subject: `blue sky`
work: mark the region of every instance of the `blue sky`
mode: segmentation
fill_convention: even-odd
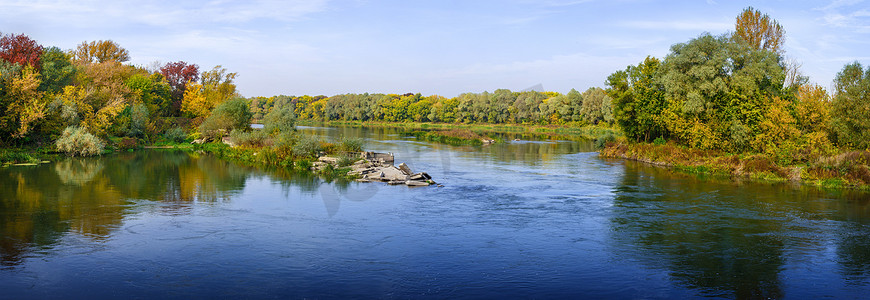
[[[518,90],[540,83],[545,89],[565,93],[573,87],[581,91],[594,86],[603,87],[606,76],[648,56],[664,57],[672,44],[685,42],[705,32],[720,34],[733,30],[734,17],[750,5],[779,21],[786,31],[786,56],[801,63],[803,73],[825,88],[844,65],[855,60],[870,66],[870,3],[858,0],[834,1],[668,1],[612,0],[396,1],[355,0],[345,1],[202,1],[32,0],[18,1],[0,0],[0,33],[25,33],[44,45],[70,49],[83,41],[113,39],[131,52],[132,64],[146,66],[155,61],[164,62],[182,60],[200,65],[203,71],[220,64],[239,75],[236,82],[243,96],[302,95],[329,95],[368,92],[437,94],[450,97],[465,92],[492,91],[499,88]]]

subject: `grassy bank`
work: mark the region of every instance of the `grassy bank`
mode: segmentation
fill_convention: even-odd
[[[830,188],[852,188],[870,191],[870,151],[855,151],[843,153],[835,156],[822,158],[817,161],[785,166],[776,164],[772,158],[759,154],[732,154],[711,150],[701,150],[666,144],[629,143],[624,141],[607,144],[598,155],[603,158],[623,158],[672,168],[689,173],[718,175],[766,181],[784,182],[788,181]]]
[[[622,136],[622,133],[616,128],[592,125],[577,126],[569,125],[549,125],[545,126],[539,125],[515,124],[478,124],[444,123],[402,122],[393,122],[329,121],[325,122],[306,120],[301,120],[296,122],[301,125],[314,126],[344,126],[397,128],[404,129],[408,131],[423,130],[449,130],[458,129],[481,133],[504,133],[527,134],[540,134],[564,136],[579,137],[592,140],[599,139],[607,135]]]

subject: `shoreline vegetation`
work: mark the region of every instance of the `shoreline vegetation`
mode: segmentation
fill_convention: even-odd
[[[311,170],[335,177],[348,176],[344,169],[355,162],[339,153],[362,152],[361,144],[350,141],[322,141],[295,131],[296,123],[397,128],[422,140],[459,145],[498,142],[501,134],[568,136],[594,140],[602,158],[622,158],[667,166],[690,173],[726,175],[737,178],[798,182],[825,187],[870,189],[870,69],[856,62],[845,65],[828,91],[801,74],[800,63],[784,54],[785,31],[777,21],[750,7],[737,16],[734,31],[716,35],[704,33],[686,42],[674,44],[665,58],[648,57],[606,77],[605,88],[593,87],[581,93],[573,89],[567,93],[499,89],[492,92],[466,93],[451,98],[417,93],[393,94],[345,94],[329,96],[280,96],[243,98],[235,89],[236,74],[219,65],[201,73],[198,65],[180,61],[146,67],[123,64],[130,60],[129,52],[111,40],[84,42],[69,50],[42,46],[24,34],[0,34],[0,159],[2,166],[38,164],[62,155],[84,156],[157,147],[171,147],[214,153],[222,157],[262,165]],[[317,165],[323,155],[333,155],[336,165]],[[252,119],[263,123],[264,129],[251,130]]]
[[[763,154],[734,154],[711,150],[703,150],[684,147],[673,144],[633,143],[620,141],[608,143],[599,153],[599,157],[631,160],[664,167],[691,174],[725,176],[734,179],[748,179],[763,182],[790,182],[826,188],[844,188],[870,191],[870,151],[850,151],[827,157],[823,157],[812,163],[785,165],[777,164],[774,159]]]

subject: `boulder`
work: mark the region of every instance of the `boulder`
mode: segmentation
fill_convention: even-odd
[[[383,167],[380,171],[382,175],[381,178],[386,181],[406,181],[409,177],[403,171],[399,169],[394,166]]]
[[[322,156],[318,158],[318,161],[330,164],[336,164],[338,160],[338,158],[323,156]]]
[[[404,163],[402,163],[398,165],[398,169],[402,171],[407,175],[409,175],[413,174],[413,173],[409,167]]]
[[[432,179],[432,177],[428,174],[424,172],[422,172],[420,173],[413,174],[408,178],[411,180],[423,181]]]
[[[236,147],[236,145],[232,140],[230,137],[223,137],[222,139],[222,143],[223,143],[230,146],[231,147]]]
[[[425,181],[421,181],[410,180],[405,182],[405,184],[408,186],[428,186],[431,184]]]

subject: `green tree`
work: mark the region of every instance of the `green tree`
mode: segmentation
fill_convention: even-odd
[[[607,88],[606,93],[612,98],[613,112],[613,117],[628,138],[637,141],[644,141],[649,142],[658,137],[668,137],[668,132],[663,119],[663,115],[666,107],[664,95],[664,87],[657,81],[661,61],[653,57],[648,57],[636,66],[629,66],[623,71],[618,71],[610,75],[606,82]]]
[[[296,119],[295,114],[292,108],[292,104],[282,106],[273,108],[273,109],[263,117],[264,130],[269,133],[288,133],[293,131],[295,127],[295,123]]]
[[[595,87],[590,88],[582,94],[582,99],[584,99],[581,110],[581,114],[584,118],[584,120],[590,124],[598,124],[601,122],[609,123],[613,121],[612,110],[612,98],[608,96],[603,89]]]
[[[865,70],[860,63],[855,62],[845,66],[837,75],[834,81],[836,93],[832,103],[830,123],[832,134],[832,140],[839,145],[855,149],[865,149],[870,148],[870,66]]]
[[[42,67],[42,83],[39,89],[46,92],[55,93],[61,92],[65,86],[73,84],[77,70],[70,60],[70,55],[62,51],[56,47],[51,47],[43,51],[40,59]]]
[[[663,85],[671,112],[664,121],[668,130],[689,146],[705,149],[718,149],[740,151],[745,149],[759,129],[758,125],[764,117],[765,107],[771,99],[782,95],[785,74],[778,54],[765,50],[758,50],[724,36],[714,36],[705,34],[688,42],[674,45],[662,64],[658,80]]]
[[[234,129],[245,131],[250,130],[250,122],[253,115],[250,111],[250,108],[247,100],[243,98],[235,98],[224,102],[217,106],[199,127],[200,132],[203,137],[212,138],[222,137]]]

